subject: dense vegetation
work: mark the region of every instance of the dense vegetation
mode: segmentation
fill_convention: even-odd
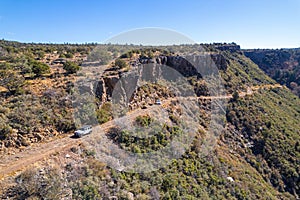
[[[279,83],[285,85],[293,91],[296,95],[300,96],[300,49],[281,49],[277,50],[246,50],[245,55],[252,59],[255,63],[271,77]]]
[[[263,176],[265,180],[270,181],[274,187],[281,191],[287,191],[292,194],[299,195],[300,189],[299,187],[300,183],[299,174],[300,170],[299,166],[300,158],[299,144],[300,138],[299,134],[300,126],[298,122],[300,115],[299,99],[286,89],[277,89],[263,90],[253,96],[244,99],[240,98],[230,103],[227,115],[228,120],[247,142],[251,148],[250,152],[244,151],[242,154],[249,163]],[[239,136],[231,135],[230,138]],[[239,138],[233,138],[236,140]]]

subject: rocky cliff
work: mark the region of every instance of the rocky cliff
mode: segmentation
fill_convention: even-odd
[[[164,80],[175,80],[179,77],[184,77],[192,83],[190,80],[193,77],[202,82],[195,87],[195,93],[199,96],[208,94],[202,79],[202,73],[204,74],[211,70],[212,65],[216,65],[219,70],[225,71],[229,65],[229,61],[220,53],[213,53],[209,55],[201,55],[196,58],[198,65],[196,67],[186,59],[180,56],[158,56],[154,58],[140,58],[132,62],[131,70],[127,72],[119,72],[112,74],[112,69],[107,69],[104,73],[103,77],[98,80],[96,88],[94,86],[96,97],[104,103],[112,98],[117,99],[123,99],[123,101],[128,103],[134,99],[136,99],[132,95],[137,95],[136,91],[142,84],[142,82],[147,82],[154,83],[161,79]],[[165,98],[171,96],[170,92],[157,92],[162,95],[151,94],[156,97],[149,102],[155,102],[155,98]],[[137,98],[140,100],[139,105],[146,101],[146,97],[143,99]],[[199,87],[202,85],[203,83],[203,87]],[[203,88],[200,91],[199,88]],[[137,102],[133,103],[137,105]],[[131,94],[131,96],[126,95]]]
[[[267,50],[244,50],[244,54],[248,57],[255,63],[268,75],[274,79],[279,83],[288,87],[292,90],[294,94],[300,96],[300,49],[285,49],[271,50],[265,49]]]

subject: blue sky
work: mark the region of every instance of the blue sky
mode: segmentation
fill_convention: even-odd
[[[200,43],[223,42],[236,42],[244,48],[267,48],[300,47],[300,0],[182,0],[106,0],[0,0],[0,38],[25,42],[45,42],[60,43],[69,42],[73,43],[96,42],[102,42],[123,31],[146,27],[158,27],[170,29],[177,31]]]

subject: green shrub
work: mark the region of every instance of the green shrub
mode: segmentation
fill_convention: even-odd
[[[24,86],[25,82],[24,78],[16,73],[15,71],[5,70],[0,70],[0,86],[4,87],[11,93],[15,93],[21,90],[22,86]]]
[[[31,62],[32,66],[31,64],[32,68],[32,72],[37,76],[41,76],[45,74],[50,73],[50,67],[46,64],[40,62],[34,61],[33,61]]]
[[[63,69],[66,70],[67,73],[69,74],[73,74],[79,71],[80,70],[80,66],[73,62],[67,61],[63,64]]]
[[[120,59],[116,59],[115,64],[115,66],[120,68],[121,69],[125,68],[126,66],[127,68],[127,64],[124,60]]]
[[[65,55],[66,58],[73,58],[74,56],[71,52],[67,52]]]
[[[148,115],[144,115],[146,116],[138,116],[135,121],[136,121],[137,124],[143,127],[148,127],[153,121],[153,119]]]
[[[99,123],[102,124],[112,119],[112,110],[111,103],[107,102],[103,104],[100,109],[97,110],[97,118]]]

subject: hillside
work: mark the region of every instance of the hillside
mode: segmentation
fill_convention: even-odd
[[[251,59],[255,63],[268,75],[281,84],[286,86],[292,90],[294,94],[300,96],[300,49],[289,49],[269,50],[260,50],[244,50],[245,55]]]
[[[297,199],[300,195],[300,125],[298,121],[300,114],[300,100],[287,88],[279,85],[245,55],[237,44],[215,44],[150,47],[111,45],[102,45],[98,50],[95,44],[77,45],[24,44],[15,42],[1,41],[0,68],[1,81],[0,128],[0,153],[4,161],[0,163],[0,170],[10,168],[5,163],[14,160],[22,166],[13,166],[18,169],[0,177],[0,193],[2,198],[21,199],[148,199]],[[171,164],[162,167],[158,170],[145,173],[127,172],[113,167],[109,164],[99,161],[97,137],[92,134],[82,139],[69,138],[77,125],[73,115],[77,108],[70,100],[70,95],[75,93],[76,86],[81,90],[94,92],[96,109],[97,123],[102,126],[111,142],[105,145],[115,145],[130,152],[141,153],[156,151],[165,147],[175,138],[185,133],[182,125],[200,125],[191,142],[182,156],[170,160]],[[132,72],[143,75],[139,67],[145,63],[155,66],[146,72],[152,77],[163,77],[165,73],[154,67],[161,64],[176,70],[186,79],[188,84],[177,84],[178,92],[164,82],[151,83],[135,86],[131,96],[126,96],[126,92],[132,87],[129,82],[122,82],[122,78],[131,76]],[[150,137],[138,138],[139,130],[135,135],[130,128],[121,130],[111,122],[117,118],[113,111],[116,105],[113,101],[119,79],[121,84],[116,96],[125,102],[128,107],[125,114],[140,130],[153,130],[160,121],[157,115],[155,101],[160,98],[166,118],[163,128]],[[222,78],[220,83],[225,87],[222,93],[215,94],[210,90],[208,81],[193,68],[192,64],[184,59],[184,52],[213,60]],[[216,135],[216,143],[206,155],[203,148],[211,133],[209,128],[215,102],[224,104],[227,110],[218,118],[221,135]],[[198,124],[183,120],[185,116],[180,106],[178,90],[189,104],[194,102],[198,106],[195,110]],[[95,85],[78,81],[87,76],[93,77],[98,74]],[[80,120],[90,120],[90,105],[80,111],[85,114]],[[80,70],[73,66],[74,72],[65,67],[65,62],[69,62],[74,66],[80,66]],[[205,54],[199,50],[200,46],[205,49]],[[190,90],[195,96],[188,96]],[[107,151],[112,150],[103,144]],[[89,140],[94,142],[87,146]]]

